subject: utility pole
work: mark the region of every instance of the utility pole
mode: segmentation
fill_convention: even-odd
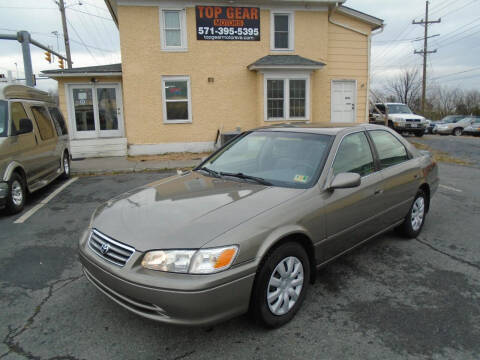
[[[437,52],[437,49],[430,51],[428,49],[428,25],[435,23],[440,23],[441,19],[433,21],[429,21],[429,1],[427,0],[426,3],[425,20],[417,21],[412,21],[412,24],[417,24],[424,25],[425,30],[424,31],[424,49],[419,51],[415,50],[413,54],[423,54],[423,69],[422,92],[422,100],[421,104],[422,108],[422,114],[425,114],[426,96],[427,67],[427,58],[428,54]]]
[[[65,10],[64,0],[58,0],[58,4],[61,15],[62,21],[63,30],[65,47],[67,62],[68,69],[72,69],[72,63],[71,56],[69,39],[68,32],[66,17]]]

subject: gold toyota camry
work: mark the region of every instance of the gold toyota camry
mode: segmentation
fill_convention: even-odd
[[[192,171],[167,178],[133,190],[101,205],[95,212],[79,243],[79,253],[86,277],[104,294],[123,307],[141,316],[168,323],[190,325],[208,325],[248,312],[260,323],[268,327],[278,327],[291,320],[302,305],[310,284],[314,282],[317,269],[381,233],[396,228],[409,238],[414,238],[420,233],[430,206],[430,201],[438,186],[438,167],[428,152],[420,152],[392,130],[382,126],[366,125],[344,128],[324,128],[307,125],[303,126],[277,126],[245,132],[213,154]]]

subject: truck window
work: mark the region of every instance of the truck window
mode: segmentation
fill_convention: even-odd
[[[22,103],[18,102],[12,102],[10,108],[11,112],[12,128],[12,135],[15,135],[17,130],[19,130],[20,126],[20,120],[23,119],[28,118]]]
[[[58,108],[54,107],[49,107],[49,111],[55,125],[58,137],[59,136],[60,136],[68,134],[68,130],[64,119],[62,114],[61,113]]]
[[[46,140],[50,139],[54,137],[54,130],[48,113],[45,107],[41,106],[32,106],[31,109],[38,127],[40,134],[41,140]]]

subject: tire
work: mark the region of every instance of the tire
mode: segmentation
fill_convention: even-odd
[[[424,133],[423,131],[421,132],[416,132],[413,134],[417,137],[423,137]]]
[[[274,328],[282,326],[291,320],[299,309],[305,298],[310,281],[310,264],[308,256],[304,248],[299,244],[295,242],[289,242],[279,246],[269,253],[262,261],[257,272],[251,297],[250,310],[251,315],[256,322],[268,328]],[[272,300],[267,300],[267,295],[271,296]],[[281,275],[282,269],[282,265],[283,267],[284,277]],[[303,283],[302,280],[302,271],[303,273]],[[288,302],[284,301],[288,298]]]
[[[455,136],[461,136],[463,131],[463,129],[461,128],[455,128],[452,133]]]
[[[401,234],[408,238],[412,239],[417,237],[420,233],[423,227],[425,221],[427,205],[428,200],[425,194],[422,190],[419,190],[416,195],[411,207],[403,223],[399,226],[398,230],[400,230]]]
[[[61,176],[62,179],[69,179],[71,171],[70,160],[69,152],[65,151],[62,157],[62,164],[63,172]]]
[[[16,172],[12,174],[11,178],[8,182],[9,189],[6,204],[6,209],[9,214],[14,214],[18,213],[23,210],[26,200],[27,195],[24,177]]]

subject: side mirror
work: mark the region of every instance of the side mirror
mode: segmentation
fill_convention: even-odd
[[[20,119],[19,126],[20,127],[17,131],[16,134],[18,135],[32,132],[33,130],[33,125],[31,120],[27,118],[22,118],[24,119]]]
[[[361,183],[361,177],[359,174],[355,173],[351,173],[347,172],[349,173],[340,173],[335,176],[332,181],[329,187],[329,189],[333,190],[334,189],[351,188],[358,187]]]

